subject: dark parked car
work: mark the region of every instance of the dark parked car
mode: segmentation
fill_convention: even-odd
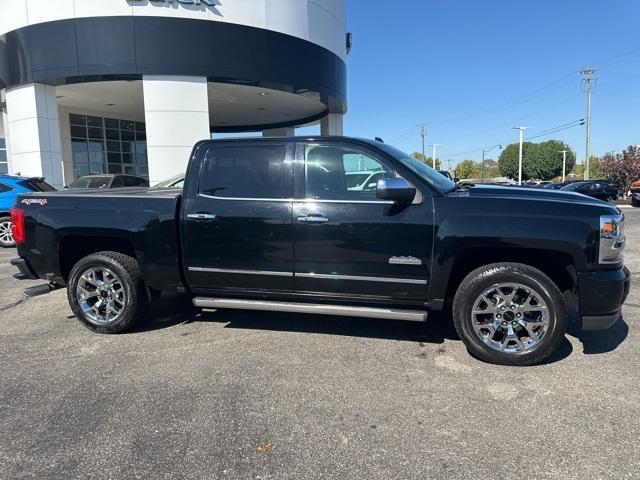
[[[640,207],[640,179],[639,181],[633,182],[630,189],[632,206],[636,207]]]
[[[100,333],[123,333],[142,320],[155,291],[187,292],[196,307],[281,311],[403,320],[425,321],[429,312],[452,309],[455,328],[469,350],[481,359],[501,364],[526,365],[541,361],[558,348],[568,326],[567,306],[581,313],[583,329],[606,329],[618,320],[629,286],[629,272],[623,265],[623,216],[617,207],[574,193],[495,186],[461,187],[418,160],[380,142],[342,137],[206,140],[194,146],[183,190],[146,190],[70,191],[20,196],[13,214],[19,257],[11,262],[20,269],[19,278],[44,278],[50,283],[26,290],[31,296],[66,286],[72,311],[88,328]],[[374,189],[351,190],[346,181],[354,157],[385,173]]]
[[[94,175],[87,175],[78,178],[64,188],[71,189],[92,189],[96,188],[105,189],[132,187],[148,187],[149,183],[147,179],[131,175],[117,174],[98,174]]]
[[[618,197],[618,192],[617,188],[607,182],[599,180],[587,181],[573,182],[559,189],[562,191],[568,191],[582,194],[594,198],[605,201],[614,202]]]
[[[32,178],[2,174],[0,174],[0,247],[11,247],[15,246],[12,231],[12,225],[10,217],[10,210],[15,205],[18,194],[32,192],[38,192],[53,191],[56,189],[45,182],[43,178]]]

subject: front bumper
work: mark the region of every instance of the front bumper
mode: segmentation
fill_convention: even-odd
[[[583,330],[603,330],[609,328],[620,318],[622,306],[628,295],[630,286],[630,272],[625,266],[615,270],[608,270],[578,274],[578,283],[580,306],[580,311],[583,321],[582,326]]]
[[[33,269],[30,265],[26,259],[20,257],[10,260],[11,265],[17,267],[20,273],[13,274],[14,278],[21,280],[31,280],[40,278],[35,274]]]

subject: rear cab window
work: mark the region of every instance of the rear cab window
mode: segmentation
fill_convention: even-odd
[[[292,198],[293,192],[293,179],[291,163],[287,161],[287,145],[272,145],[223,145],[214,147],[208,150],[202,170],[200,185],[200,194],[212,197],[234,199],[283,199]]]

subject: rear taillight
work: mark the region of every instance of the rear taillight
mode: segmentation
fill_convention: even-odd
[[[12,229],[13,239],[16,244],[21,244],[25,243],[26,239],[25,225],[24,218],[24,213],[22,209],[15,207],[11,208],[11,215]]]

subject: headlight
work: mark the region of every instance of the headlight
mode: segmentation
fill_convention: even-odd
[[[616,264],[622,262],[625,242],[624,229],[624,215],[606,215],[600,217],[600,236],[599,259],[599,264]]]

